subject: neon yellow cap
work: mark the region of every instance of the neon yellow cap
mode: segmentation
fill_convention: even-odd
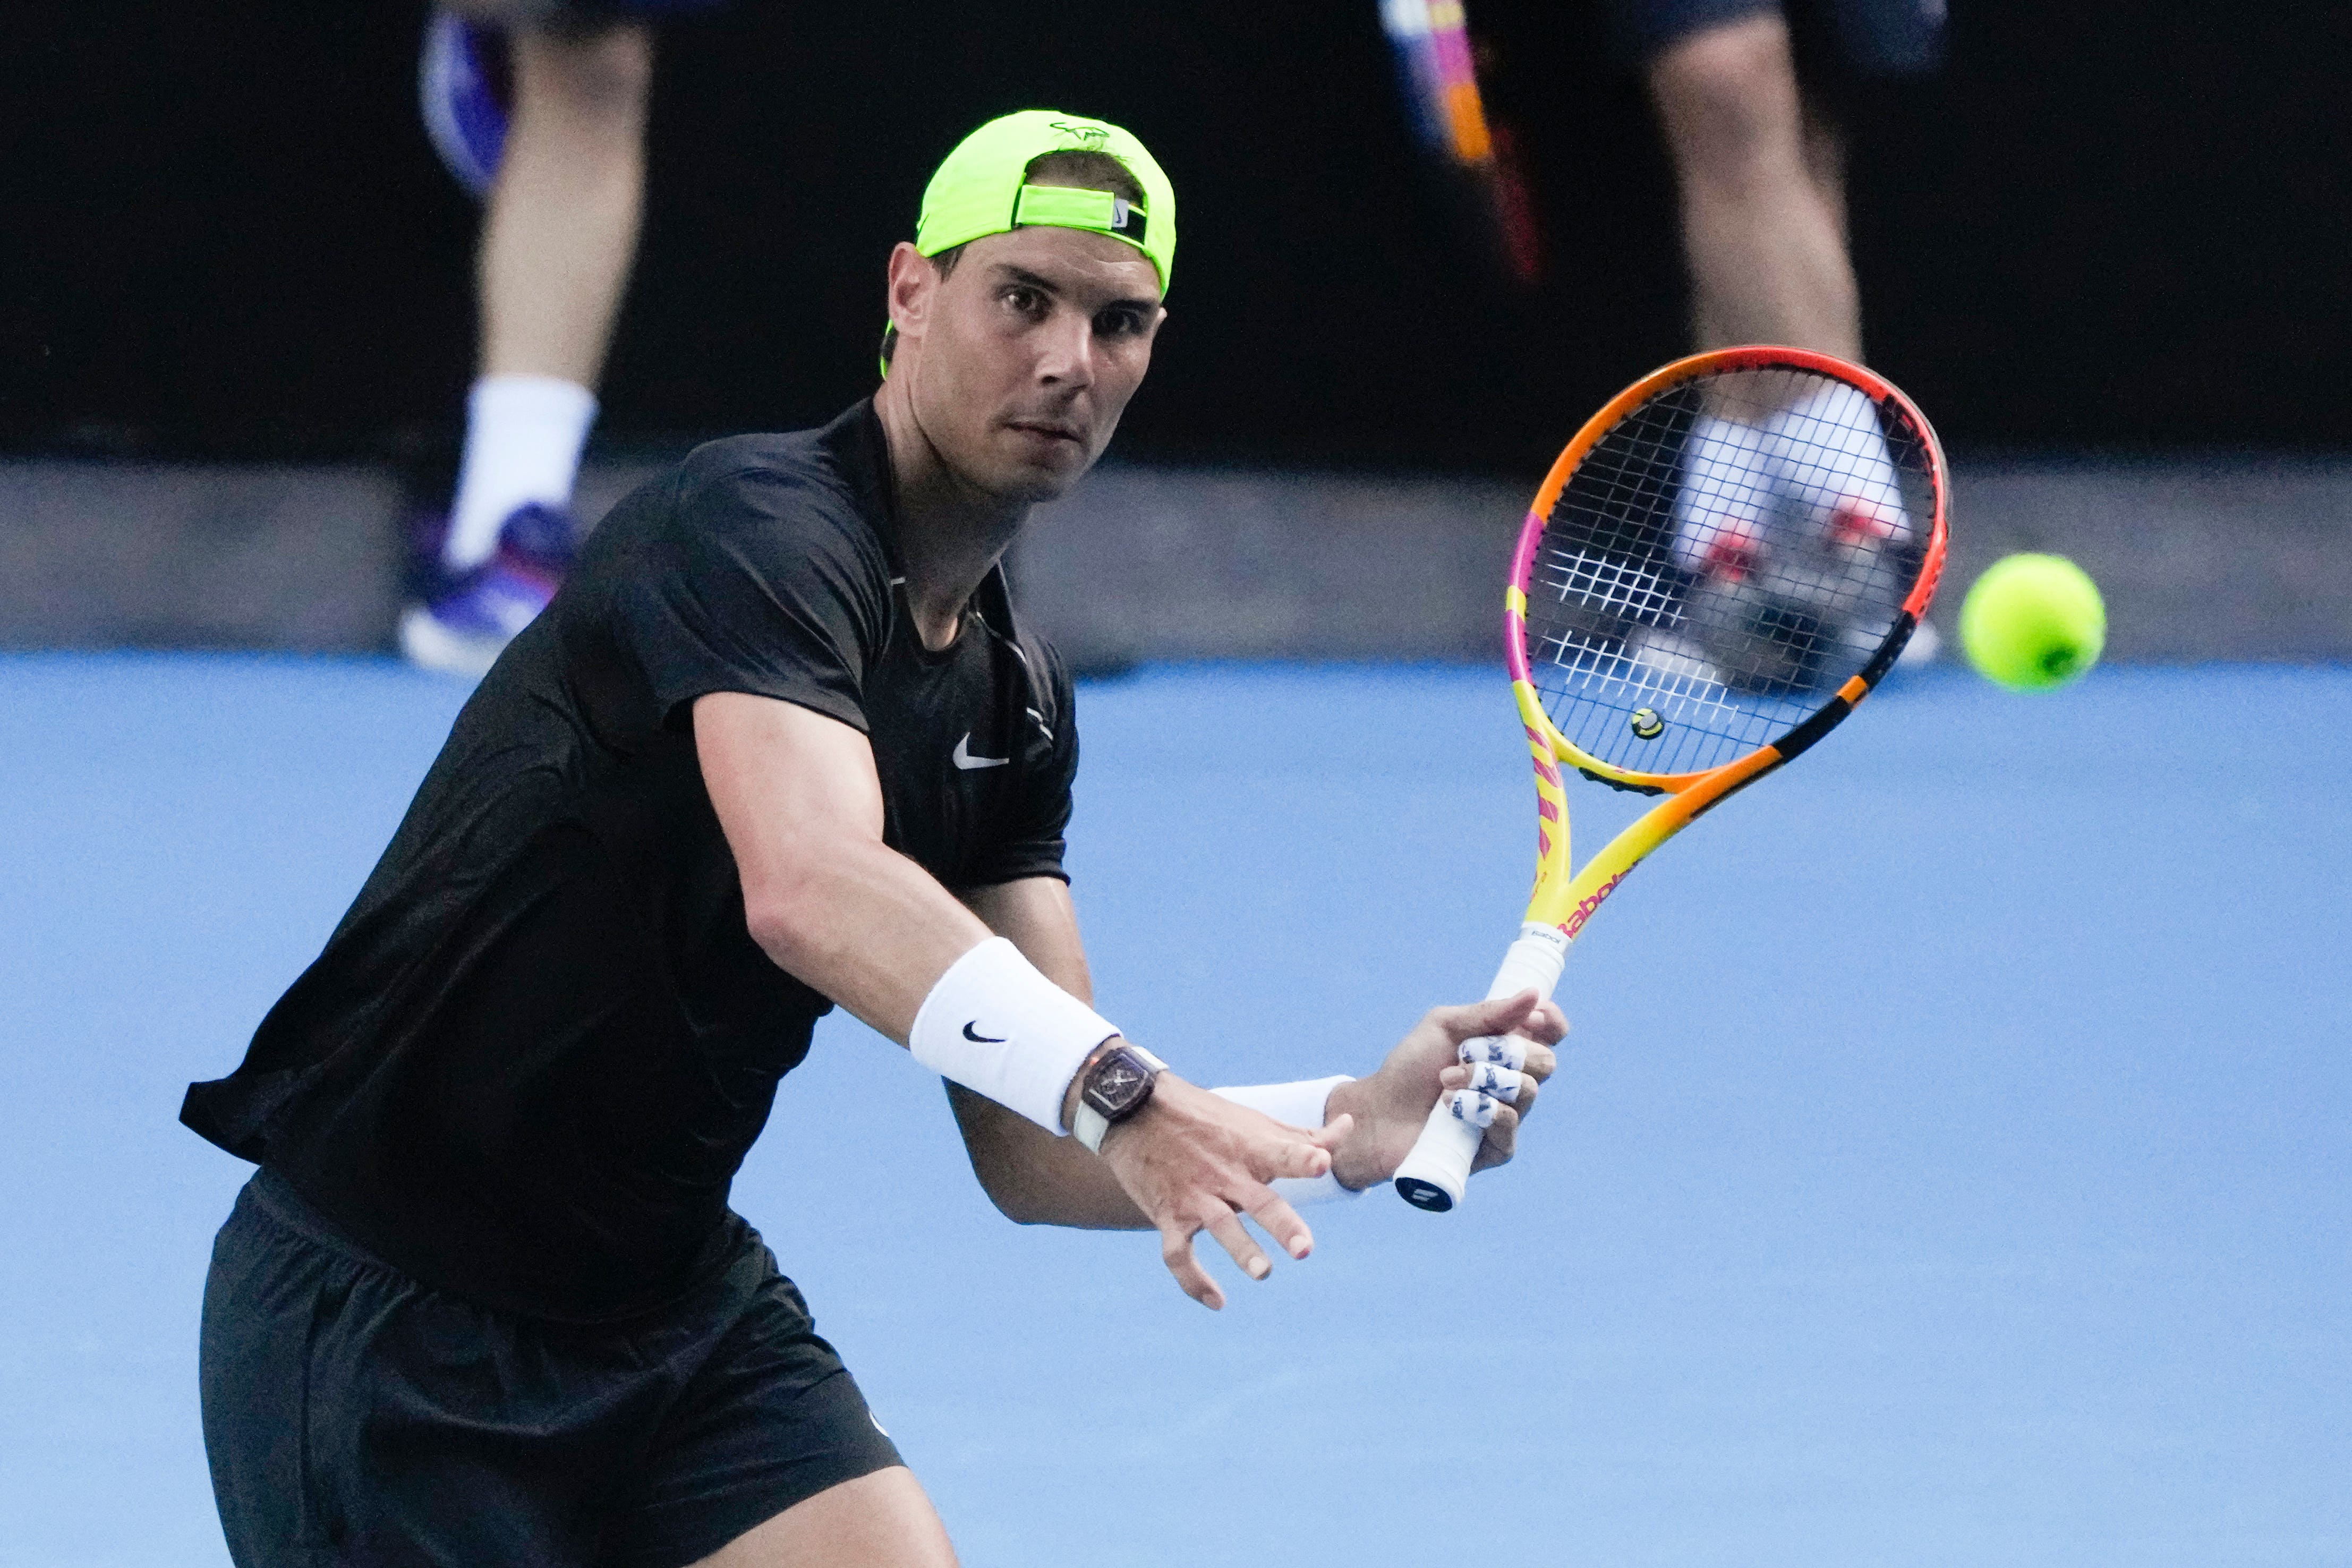
[[[915,246],[919,253],[929,257],[978,238],[1030,225],[1065,226],[1099,233],[1131,245],[1153,262],[1164,294],[1171,277],[1176,232],[1173,187],[1156,160],[1131,133],[1106,121],[1051,110],[1031,110],[992,120],[967,136],[939,166],[924,193]],[[1025,184],[1026,167],[1039,157],[1060,152],[1097,152],[1113,157],[1134,175],[1147,200],[1139,206],[1106,192]]]

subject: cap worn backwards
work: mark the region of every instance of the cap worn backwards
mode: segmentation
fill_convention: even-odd
[[[1106,121],[1051,110],[1031,110],[992,120],[968,135],[944,160],[925,189],[915,247],[928,257],[982,237],[1025,226],[1064,226],[1098,233],[1133,246],[1153,263],[1164,293],[1170,283],[1175,243],[1175,205],[1172,185],[1156,160],[1131,133]],[[1105,192],[1025,184],[1025,170],[1038,158],[1063,152],[1098,152],[1115,159],[1133,174],[1147,197],[1141,206]]]

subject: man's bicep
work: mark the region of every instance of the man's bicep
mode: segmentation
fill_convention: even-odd
[[[787,700],[726,690],[698,698],[691,707],[695,742],[703,779],[747,891],[790,869],[788,862],[812,838],[852,837],[881,841],[884,826],[884,801],[867,736],[842,721]]]
[[[992,931],[1012,941],[1029,961],[1064,990],[1092,1005],[1091,980],[1068,885],[1057,877],[1037,876],[968,889],[959,895]]]
[[[774,963],[892,1039],[907,1041],[926,996],[958,959],[988,939],[986,926],[925,870],[884,842],[884,805],[870,747],[861,731],[792,703],[735,692],[718,692],[698,699],[691,712],[704,781],[739,873],[749,933]]]

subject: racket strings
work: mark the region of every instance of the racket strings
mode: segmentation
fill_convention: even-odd
[[[1924,433],[1851,384],[1814,372],[1795,368],[1721,373],[1676,386],[1633,409],[1586,456],[1554,504],[1528,585],[1528,660],[1547,710],[1568,741],[1609,765],[1657,773],[1705,771],[1757,749],[1801,723],[1884,647],[1923,562],[1935,482]]]

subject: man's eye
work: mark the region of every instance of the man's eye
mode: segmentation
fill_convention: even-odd
[[[1033,317],[1044,315],[1048,304],[1042,291],[1026,286],[1014,286],[1005,291],[1004,300],[1011,308],[1021,314]]]
[[[1108,337],[1128,337],[1139,333],[1143,328],[1141,313],[1129,310],[1106,310],[1097,317],[1095,325],[1097,334]]]

